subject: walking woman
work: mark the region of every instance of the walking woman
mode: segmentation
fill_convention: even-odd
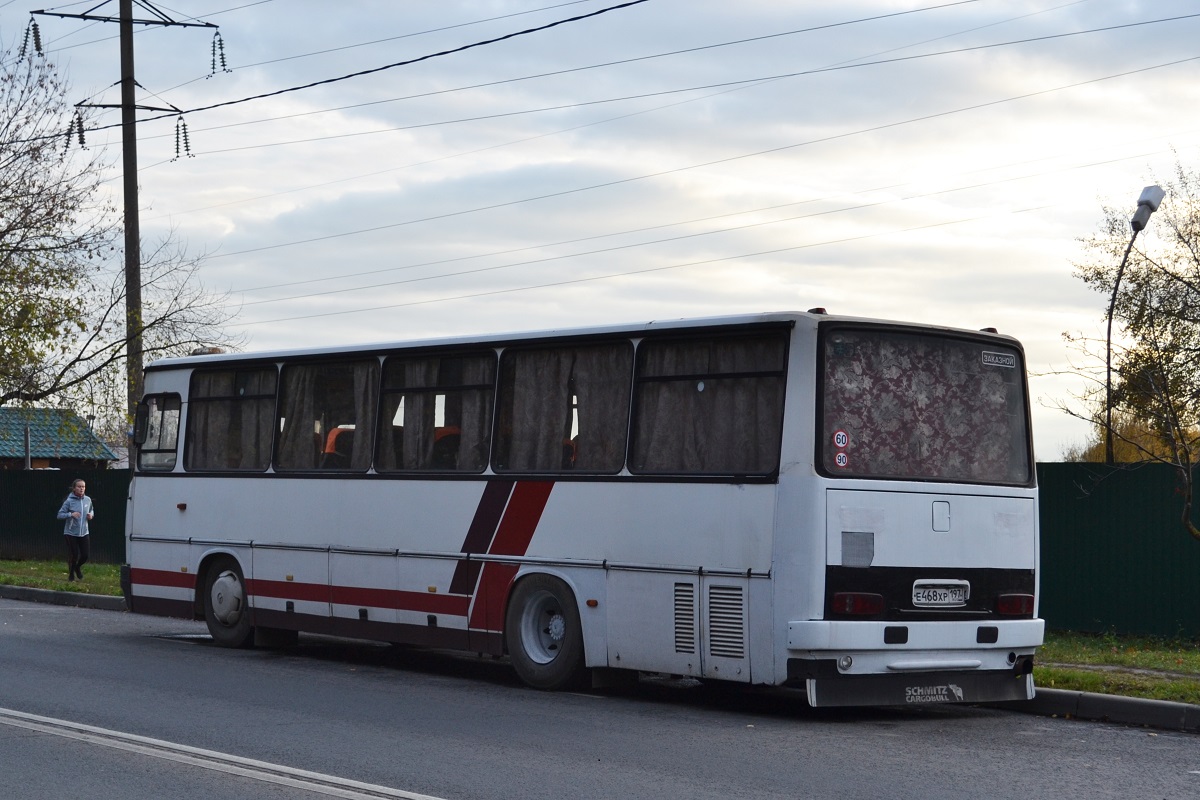
[[[85,494],[87,484],[81,479],[77,479],[73,482],[71,491],[58,512],[57,519],[65,520],[64,535],[68,550],[69,581],[84,579],[81,568],[89,559],[89,532],[88,523],[94,516],[92,499]]]

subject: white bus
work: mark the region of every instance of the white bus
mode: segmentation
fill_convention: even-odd
[[[1037,616],[1038,512],[1023,352],[1017,340],[994,333],[833,316],[817,308],[807,313],[772,313],[559,331],[249,354],[214,354],[157,361],[148,367],[137,420],[123,587],[130,611],[205,620],[215,642],[232,647],[286,641],[301,631],[509,656],[519,678],[535,688],[562,689],[646,672],[803,689],[814,706],[996,701],[1031,698],[1033,658],[1045,625]]]

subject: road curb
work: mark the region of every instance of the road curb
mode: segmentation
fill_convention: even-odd
[[[4,598],[49,604],[115,611],[126,611],[124,598],[112,596],[50,590],[18,586],[0,585],[0,597]]]
[[[1038,715],[1151,727],[1159,729],[1200,733],[1200,706],[1190,704],[1075,691],[1037,688],[1033,700],[998,703],[994,707]]]

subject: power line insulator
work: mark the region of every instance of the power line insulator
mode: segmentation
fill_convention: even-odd
[[[175,141],[175,156],[171,159],[172,163],[180,158],[181,152],[188,157],[195,157],[190,148],[190,143],[188,130],[186,121],[181,114],[176,120]]]
[[[40,56],[44,56],[40,33],[40,29],[36,21],[31,18],[27,26],[22,44],[19,49],[18,58],[24,58],[27,52],[30,39],[32,37],[35,53]]]
[[[223,39],[218,31],[215,31],[212,43],[212,60],[209,78],[213,77],[216,74],[219,64],[221,72],[228,73],[233,71],[227,67],[226,55],[225,56]]]

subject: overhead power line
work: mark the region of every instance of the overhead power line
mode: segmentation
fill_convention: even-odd
[[[361,77],[437,58],[442,57],[536,33],[645,3],[650,0],[629,0],[623,3],[598,10],[519,31],[413,58],[332,78],[325,79],[298,86],[277,90],[239,99],[189,109],[186,113],[195,113],[259,100]]]
[[[865,67],[885,65],[1078,36],[1152,24],[1200,17],[1199,13],[1175,17],[1130,23],[1114,26],[965,47],[914,55],[841,64],[785,73],[671,89],[537,108],[399,126],[389,128],[251,145],[198,152],[197,155],[210,155],[355,137],[547,112],[700,91],[741,86]],[[392,102],[529,79],[524,77],[514,79],[413,95],[382,102]],[[637,58],[533,76],[540,77],[658,57],[646,56]],[[259,121],[197,129],[197,132],[251,124]],[[723,46],[731,42],[664,54],[670,55]],[[207,106],[184,113],[208,110],[220,106]],[[112,126],[98,126],[86,132],[100,131]]]
[[[1068,166],[1053,170],[963,185],[879,201],[816,211],[783,218],[754,222],[644,241],[510,263],[364,285],[316,291],[295,295],[243,302],[242,307],[328,296],[497,271],[692,239],[867,209],[1006,184],[1053,174],[1090,168],[1148,156],[1153,153],[1140,153],[1135,155],[1086,164]],[[809,200],[719,215],[705,219],[651,226],[633,231],[624,231],[580,238],[572,241],[529,246],[510,250],[383,269],[357,275],[391,272],[494,256],[634,233],[795,206],[827,201],[834,198],[814,198]],[[894,189],[894,185],[842,194],[863,195]],[[331,280],[325,278],[259,288],[270,288]],[[245,293],[256,289],[242,289],[233,292]],[[340,275],[339,280],[355,276]]]
[[[209,255],[210,259],[224,258],[380,231],[426,222],[450,218],[598,189],[622,185],[692,170],[785,151],[811,145],[889,129],[995,106],[1167,67],[1200,60],[1200,55],[1165,63],[1024,94],[882,124],[757,151],[610,181],[538,195],[393,223],[225,253]]]
[[[702,260],[556,281],[546,283],[486,291],[468,294],[355,309],[327,312],[251,322],[229,324],[239,327],[294,321],[369,312],[520,292],[543,288],[551,288],[623,277],[661,272],[691,267],[703,266],[750,258],[766,256],[823,246],[861,241],[881,236],[907,233],[973,222],[996,217],[1002,215],[995,214],[941,222],[898,230],[874,233],[851,237]],[[1039,206],[1004,212],[1004,216],[1041,211],[1050,206]]]
[[[276,192],[203,206],[152,218],[156,219],[246,203],[352,181],[506,147],[651,113],[771,83],[771,78],[758,83],[729,87],[695,97],[587,122],[510,141],[445,155],[422,161],[344,177],[316,184],[310,184]],[[843,64],[870,58],[973,32],[1084,3],[1091,0],[1072,0],[1065,4],[1001,20],[897,47],[844,60]],[[196,130],[207,131],[300,117],[393,102],[407,98],[393,98],[271,118],[213,126]],[[947,7],[932,6],[900,13],[906,14]],[[170,162],[164,160],[143,169],[149,169]]]
[[[348,110],[474,89],[506,84],[655,59],[783,37],[876,21],[980,2],[980,0],[958,0],[953,2],[804,28],[671,51],[599,63],[595,64],[448,89],[427,92],[383,100],[360,103],[257,120],[253,120],[197,129],[197,132],[236,127],[337,111]],[[388,41],[422,34],[418,33],[377,41]],[[460,26],[449,26],[431,30],[438,31]],[[268,61],[246,66],[256,66],[275,62]],[[288,57],[299,58],[310,54]],[[331,51],[315,51],[321,53]]]

